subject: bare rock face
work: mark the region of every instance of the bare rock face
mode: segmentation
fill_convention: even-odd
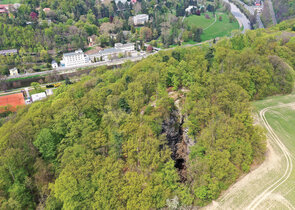
[[[170,114],[170,115],[167,119],[163,121],[162,126],[162,134],[166,134],[166,138],[168,142],[169,147],[171,148],[172,154],[172,158],[174,161],[177,157],[177,145],[182,139],[182,132],[181,123],[178,122],[180,121],[179,118],[180,118],[179,114],[177,110],[173,110]]]
[[[180,116],[179,111],[175,109],[171,113],[169,117],[165,120],[164,121],[162,125],[162,134],[166,134],[167,143],[171,149],[172,153],[171,157],[175,162],[175,168],[177,168],[182,182],[186,181],[186,161],[188,156],[187,147],[187,146],[184,140],[183,129],[182,124],[183,126],[183,118],[184,117]]]

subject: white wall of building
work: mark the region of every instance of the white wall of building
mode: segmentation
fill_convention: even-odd
[[[137,15],[133,17],[134,23],[134,25],[142,25],[146,23],[144,22],[148,22],[149,18],[149,16],[145,14],[139,14],[141,15]]]
[[[31,96],[32,102],[34,102],[39,101],[45,99],[47,97],[45,92],[43,92],[41,93],[34,94]]]
[[[86,59],[83,51],[82,50],[78,50],[76,51],[71,53],[67,53],[63,55],[63,60],[61,62],[65,67],[81,65],[85,64],[87,60]]]

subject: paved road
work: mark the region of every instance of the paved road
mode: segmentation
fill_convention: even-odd
[[[245,33],[246,30],[251,30],[251,27],[249,19],[247,19],[247,18],[240,10],[236,5],[232,3],[227,0],[222,0],[225,2],[229,3],[231,6],[231,12],[233,15],[238,21],[241,27],[242,25],[243,27],[243,32],[241,33]]]
[[[255,9],[257,9],[257,7],[255,6],[250,6],[246,4],[240,0],[235,0],[244,6],[250,13],[250,14],[254,15],[255,13]],[[259,13],[258,15],[257,13],[256,18],[258,25],[259,28],[264,28],[264,26],[262,22]],[[260,7],[263,8],[263,5]]]

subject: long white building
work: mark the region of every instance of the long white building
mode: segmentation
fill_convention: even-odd
[[[134,43],[130,43],[124,44],[120,43],[116,43],[114,48],[110,48],[102,50],[100,52],[93,54],[89,55],[89,57],[93,62],[95,58],[99,61],[100,60],[107,61],[111,58],[118,57],[121,55],[126,56],[128,56],[128,53],[130,53],[134,52],[135,48],[135,47]]]
[[[63,60],[61,62],[61,66],[67,67],[72,66],[82,65],[86,63],[87,63],[87,59],[84,53],[81,49],[80,49],[73,52],[63,54]]]

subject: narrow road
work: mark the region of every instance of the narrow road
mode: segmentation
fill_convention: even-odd
[[[216,23],[217,19],[217,17],[215,13],[215,18],[214,22],[210,24],[210,25],[203,29],[204,32],[206,30]]]
[[[246,4],[240,0],[235,0],[244,6],[249,12],[250,14],[254,15],[255,13],[255,7],[257,6],[250,6]],[[264,28],[264,26],[262,22],[259,14],[256,15],[256,20],[258,24],[259,29],[260,28]]]
[[[285,182],[287,181],[291,174],[293,169],[293,164],[290,152],[276,134],[272,128],[269,124],[265,116],[265,113],[269,111],[273,108],[285,107],[294,106],[295,104],[295,103],[292,103],[288,104],[280,105],[278,106],[268,107],[260,111],[259,115],[263,122],[268,132],[270,140],[278,146],[281,150],[286,160],[286,168],[284,174],[279,178],[272,184],[269,186],[250,203],[246,209],[248,210],[252,210],[257,208],[270,194]]]
[[[230,4],[231,8],[231,12],[233,15],[238,21],[241,27],[242,25],[244,28],[242,33],[245,33],[246,30],[251,30],[251,27],[250,22],[247,18],[240,10],[236,5],[232,3],[227,0],[222,0],[225,2]]]

